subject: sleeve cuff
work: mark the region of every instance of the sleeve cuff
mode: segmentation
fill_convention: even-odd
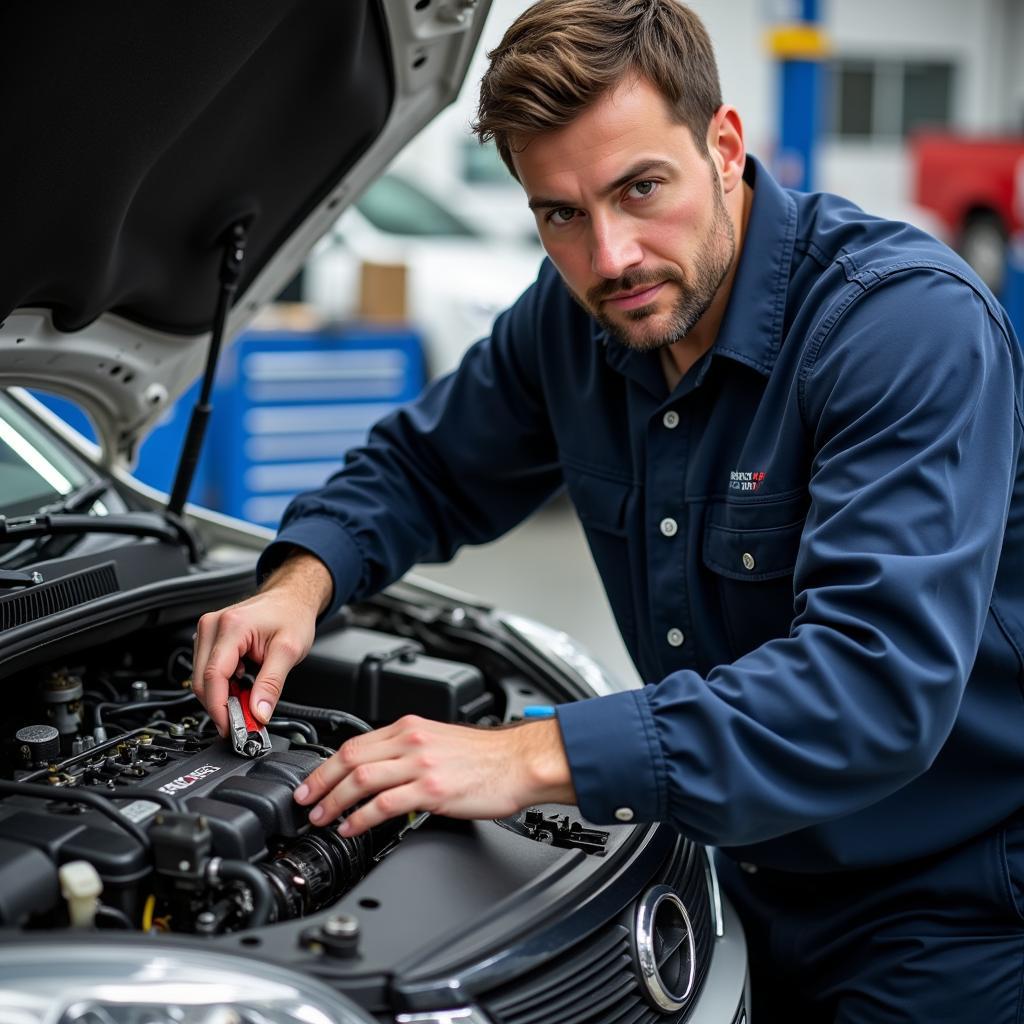
[[[664,786],[660,769],[661,755],[645,688],[598,697],[558,706],[556,712],[580,810],[587,820],[597,824],[662,820],[665,815]]]
[[[357,593],[363,577],[363,557],[355,541],[344,527],[330,519],[319,517],[306,517],[293,522],[280,531],[277,537],[262,553],[257,563],[257,578],[260,583],[283,562],[292,549],[299,548],[311,553],[323,562],[332,576],[333,592],[330,604],[320,619],[330,616]]]

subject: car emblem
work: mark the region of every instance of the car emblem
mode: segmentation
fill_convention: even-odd
[[[683,902],[672,888],[666,885],[657,885],[646,891],[638,901],[634,922],[634,936],[641,981],[647,1000],[659,1010],[671,1013],[680,1010],[693,993],[696,975],[694,934],[689,915]]]

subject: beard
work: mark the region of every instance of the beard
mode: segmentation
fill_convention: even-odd
[[[687,274],[676,268],[650,269],[640,268],[626,272],[616,280],[603,282],[588,291],[585,298],[573,295],[593,318],[618,342],[637,351],[654,351],[671,345],[683,339],[707,312],[730,269],[736,253],[735,231],[720,191],[718,178],[713,176],[714,213],[711,225],[701,241],[691,272]],[[653,324],[645,332],[642,326],[658,312],[655,303],[618,313],[615,320],[604,311],[603,300],[614,295],[665,282],[675,284],[678,294],[664,326],[655,331]]]

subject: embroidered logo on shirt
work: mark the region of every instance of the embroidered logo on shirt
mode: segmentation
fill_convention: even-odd
[[[730,472],[730,476],[729,489],[734,491],[751,492],[756,492],[761,485],[766,475],[764,471],[752,472],[743,472],[734,470]]]

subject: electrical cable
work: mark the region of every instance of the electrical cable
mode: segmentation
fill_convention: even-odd
[[[142,930],[147,933],[151,930],[153,922],[153,916],[155,908],[156,898],[154,894],[150,894],[147,898],[144,905],[142,919]]]
[[[330,723],[335,729],[341,725],[346,725],[360,732],[369,732],[374,730],[370,724],[354,715],[340,710],[315,707],[283,701],[279,701],[276,709],[285,715],[295,718],[306,718],[316,721]]]
[[[166,700],[148,701],[133,703],[127,703],[101,702],[94,707],[94,722],[96,727],[104,726],[103,715],[105,711],[111,715],[159,709],[164,709],[177,706],[192,700],[199,700],[194,693],[188,692],[178,697]]]

